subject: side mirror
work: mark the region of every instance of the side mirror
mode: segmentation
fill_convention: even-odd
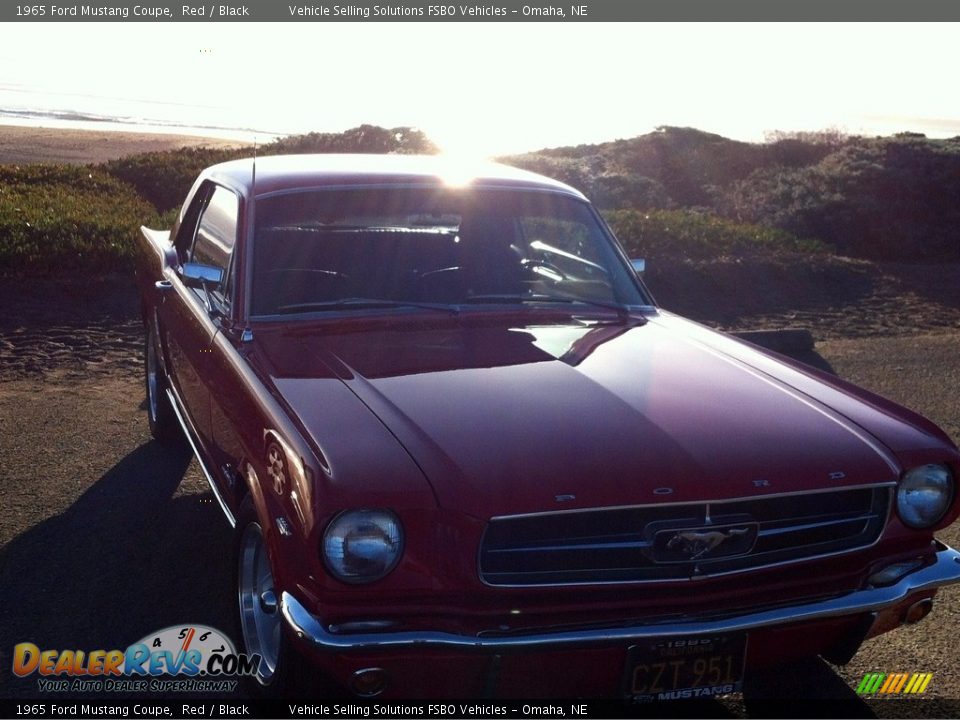
[[[209,286],[217,287],[221,282],[223,273],[221,269],[197,263],[186,263],[182,266],[181,277],[185,285],[192,288],[199,289],[205,289]]]
[[[205,307],[208,313],[212,315],[216,312],[210,293],[211,286],[215,288],[220,285],[223,275],[222,269],[197,263],[185,263],[180,272],[183,283],[189,287],[202,290]]]
[[[642,275],[645,271],[645,259],[641,258],[635,258],[630,261],[633,268],[637,275]]]

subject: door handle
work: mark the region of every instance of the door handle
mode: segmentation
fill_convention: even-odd
[[[159,291],[168,291],[173,287],[171,282],[166,280],[163,280],[155,282],[155,289]]]

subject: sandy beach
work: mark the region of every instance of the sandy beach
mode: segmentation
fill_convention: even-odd
[[[40,162],[76,164],[97,163],[144,152],[165,150],[188,146],[235,147],[239,145],[238,141],[196,136],[139,132],[86,130],[0,125],[0,164],[36,163]]]

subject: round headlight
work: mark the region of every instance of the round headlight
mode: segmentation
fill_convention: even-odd
[[[916,529],[920,529],[933,526],[944,516],[952,500],[954,488],[952,475],[946,466],[937,464],[928,464],[911,469],[900,482],[897,493],[897,504],[899,516],[906,526]]]
[[[323,548],[326,564],[331,573],[340,580],[350,583],[366,583],[382,578],[394,568],[400,557],[402,549],[402,531],[399,521],[393,513],[383,510],[357,510],[342,513],[331,522],[324,535]]]

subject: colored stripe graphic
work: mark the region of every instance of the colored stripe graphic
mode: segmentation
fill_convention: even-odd
[[[891,692],[893,688],[899,680],[900,676],[897,672],[889,675],[879,690],[879,693],[884,694]]]
[[[873,677],[873,673],[866,673],[857,688],[855,692],[858,694],[864,694],[868,691],[866,689],[872,681]]]
[[[891,688],[890,692],[895,693],[899,693],[903,688],[905,684],[911,676],[907,673],[903,673],[899,675],[899,680],[896,684],[895,687]]]
[[[923,692],[928,684],[933,675],[929,673],[921,674],[920,673],[920,677],[915,685],[913,690],[913,694],[918,694]]]
[[[855,690],[856,694],[920,694],[925,692],[933,677],[933,673],[866,673]]]
[[[867,673],[864,677],[860,685],[857,690],[857,694],[873,694],[879,686],[880,682],[884,679],[885,675],[878,673]]]

